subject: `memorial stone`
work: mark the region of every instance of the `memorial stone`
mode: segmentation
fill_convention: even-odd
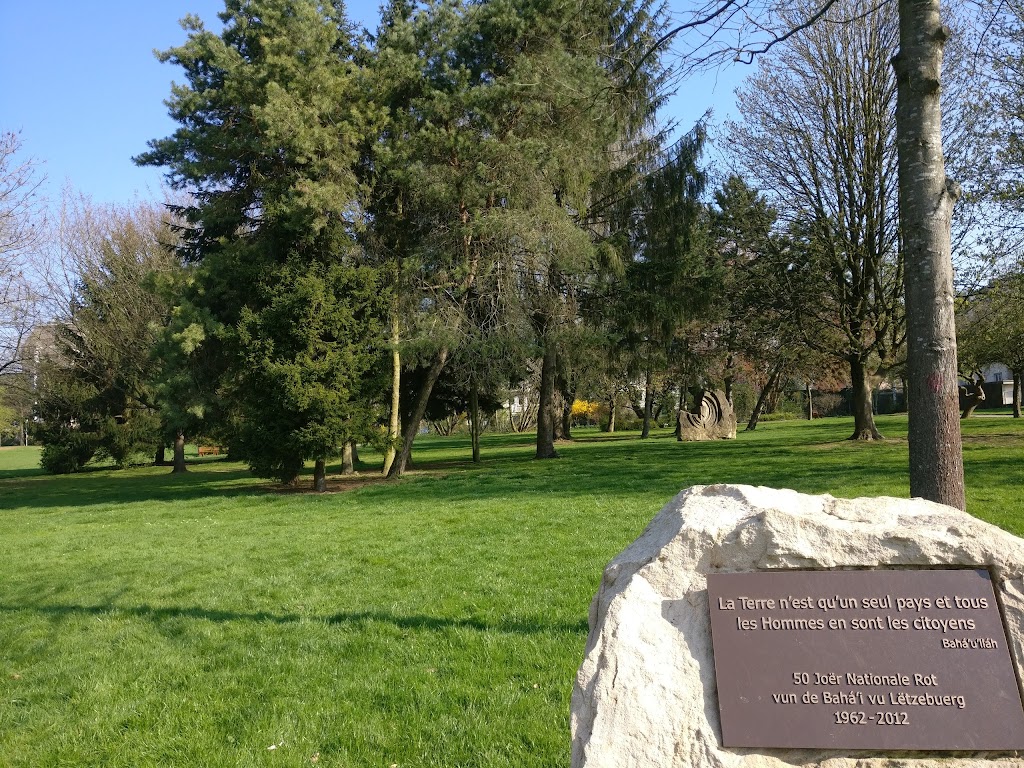
[[[1019,683],[1024,635],[1024,541],[955,509],[924,501],[883,498],[846,500],[750,486],[713,486],[688,489],[668,504],[634,543],[610,563],[591,608],[591,631],[571,702],[573,767],[686,766],[841,768],[1024,767],[1024,714]]]

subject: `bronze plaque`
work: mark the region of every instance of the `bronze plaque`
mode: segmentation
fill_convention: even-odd
[[[1024,710],[1001,616],[987,570],[884,570],[880,571],[788,571],[708,575],[708,590],[723,747],[901,750],[1024,750]]]

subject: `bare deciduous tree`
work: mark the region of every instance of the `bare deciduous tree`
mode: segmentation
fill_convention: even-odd
[[[873,0],[841,0],[821,22],[789,37],[761,59],[759,70],[739,92],[738,103],[744,121],[729,124],[729,144],[748,176],[772,195],[776,208],[795,231],[800,229],[802,245],[787,253],[786,290],[805,344],[837,356],[849,365],[855,423],[852,439],[880,439],[872,413],[870,378],[878,364],[892,356],[901,343],[903,267],[898,238],[896,201],[895,78],[888,62],[896,48],[897,22],[893,8],[876,6]],[[790,25],[795,28],[811,7],[795,3]]]
[[[26,340],[36,321],[37,295],[26,267],[29,255],[39,245],[44,227],[41,188],[45,180],[36,162],[21,156],[21,140],[19,134],[7,131],[0,133],[0,375],[21,371]]]
[[[940,0],[898,0],[900,50],[894,61],[897,74],[897,142],[899,158],[900,227],[904,237],[907,300],[911,494],[962,508],[965,503],[959,420],[951,255],[950,216],[956,196],[956,185],[946,177],[941,136],[941,81],[943,48],[950,32],[942,22]],[[823,18],[837,0],[819,0],[794,24],[782,20],[792,4],[783,0],[706,0],[687,13],[662,39],[682,47],[683,72],[732,60],[747,61]]]

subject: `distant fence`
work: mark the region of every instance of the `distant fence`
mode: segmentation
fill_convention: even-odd
[[[846,388],[837,392],[833,392],[813,390],[811,396],[815,417],[850,416],[853,412],[853,400],[852,389]],[[872,404],[874,413],[883,415],[904,412],[906,408],[906,400],[902,390],[884,389],[877,389],[872,392]],[[807,410],[807,395],[804,389],[790,391],[787,397],[805,417]]]

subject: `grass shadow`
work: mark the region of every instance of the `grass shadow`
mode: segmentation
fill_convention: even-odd
[[[127,616],[157,622],[180,619],[226,623],[237,622],[285,624],[314,623],[361,628],[373,623],[388,624],[401,629],[432,631],[444,631],[452,629],[467,629],[486,633],[531,634],[569,633],[584,634],[588,631],[588,622],[584,619],[574,622],[552,622],[540,617],[520,619],[504,619],[493,622],[474,617],[445,617],[420,614],[400,615],[380,610],[344,612],[324,616],[262,611],[242,612],[194,607],[155,607],[143,604],[138,606],[98,605],[16,605],[0,604],[0,613],[17,613],[28,612],[56,619],[78,616],[97,617]]]
[[[174,475],[165,467],[137,468],[133,470],[105,470],[73,475],[44,475],[6,480],[0,480],[0,511],[28,507],[43,508],[60,508],[158,501],[191,501],[212,497],[229,497],[259,492],[248,470],[235,466],[205,467],[200,470]]]
[[[440,504],[461,500],[510,499],[537,493],[551,500],[593,496],[615,498],[644,494],[668,499],[685,486],[730,483],[792,488],[805,493],[831,493],[838,496],[907,495],[909,488],[905,416],[878,417],[879,428],[889,439],[872,443],[849,441],[853,419],[835,418],[795,422],[768,422],[753,432],[740,431],[736,440],[705,442],[677,442],[671,429],[660,429],[643,441],[637,433],[604,433],[581,429],[576,440],[558,445],[559,461],[535,460],[532,434],[484,434],[481,464],[471,463],[469,437],[440,438],[432,436],[417,441],[412,470],[397,483],[380,478],[376,451],[364,450],[356,476],[331,475],[331,490],[359,493],[390,501]],[[174,476],[165,468],[140,468],[129,471],[106,470],[78,476],[37,476],[0,479],[0,509],[71,507],[151,501],[183,501],[243,496],[275,498],[284,495],[302,502],[324,497],[307,492],[309,468],[298,488],[284,487],[253,477],[242,464],[212,459],[191,466],[188,473]],[[1022,444],[1024,430],[1010,428],[1008,418],[966,425],[964,441],[969,478],[1014,471],[1013,460],[1001,461],[1002,451]]]

